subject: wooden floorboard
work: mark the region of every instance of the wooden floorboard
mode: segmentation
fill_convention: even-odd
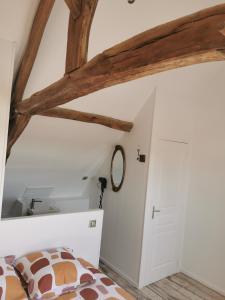
[[[149,285],[140,290],[135,287],[125,279],[101,261],[100,263],[100,267],[104,273],[135,297],[136,299],[141,300],[225,300],[225,297],[210,289],[193,279],[181,273],[176,274]]]

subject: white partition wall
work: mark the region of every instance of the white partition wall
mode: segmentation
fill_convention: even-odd
[[[126,171],[124,184],[121,190],[117,193],[113,192],[110,186],[110,157],[98,174],[109,178],[109,185],[105,193],[103,203],[103,208],[105,212],[101,253],[101,257],[105,262],[135,285],[138,285],[141,253],[143,218],[144,214],[148,171],[150,144],[153,119],[153,115],[155,99],[155,91],[153,91],[138,115],[134,123],[134,127],[131,133],[125,135],[119,142],[124,148],[126,156]],[[140,163],[137,159],[137,149],[140,149],[141,153],[146,154],[146,163]]]
[[[103,214],[103,210],[90,210],[90,211],[67,214],[51,215],[32,217],[17,218],[1,221],[0,226],[0,236],[1,240],[0,249],[0,256],[3,256],[13,254],[17,256],[37,250],[52,248],[63,246],[73,249],[75,257],[81,257],[89,261],[96,266],[98,266],[100,249],[102,225]],[[96,220],[96,227],[90,227],[90,221]]]

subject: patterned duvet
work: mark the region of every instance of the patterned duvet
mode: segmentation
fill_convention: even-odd
[[[83,261],[82,263],[85,264],[88,269],[94,274],[96,278],[96,282],[90,285],[81,288],[76,290],[76,292],[72,292],[59,297],[55,300],[111,300],[135,300],[135,298],[116,284],[104,274],[102,273],[87,262]]]

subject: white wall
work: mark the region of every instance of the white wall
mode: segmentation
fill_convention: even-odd
[[[100,250],[102,226],[103,215],[103,211],[98,210],[92,211],[48,216],[17,218],[6,220],[2,220],[0,223],[0,233],[1,239],[0,256],[10,255],[12,254],[18,256],[37,250],[62,246],[71,247],[74,251],[74,255],[82,257],[92,262],[94,265],[98,266]],[[96,220],[96,228],[89,228],[89,222],[92,220]]]
[[[182,141],[189,143],[189,193],[187,193],[187,207],[185,219],[187,219],[185,227],[184,244],[181,263],[181,270],[221,292],[225,291],[224,285],[225,271],[225,240],[223,236],[225,228],[224,216],[225,212],[224,202],[225,194],[224,186],[225,178],[225,143],[224,134],[225,122],[224,115],[225,107],[224,96],[225,92],[223,79],[225,74],[224,63],[220,62],[215,62],[167,72],[153,77],[151,83],[157,86],[152,142],[152,152],[156,140],[161,138]],[[143,193],[146,187],[139,172],[143,172],[142,176],[147,176],[147,166],[139,165],[132,156],[137,144],[136,139],[139,133],[143,140],[146,136],[150,138],[144,141],[147,151],[147,144],[150,143],[151,128],[147,126],[147,110],[143,109],[135,124],[133,135],[126,136],[121,143],[125,145],[125,150],[128,154],[128,168],[124,187],[120,193],[114,193],[107,189],[104,199],[104,206],[105,214],[101,257],[135,283],[138,283],[139,254],[142,236],[141,221],[145,195]],[[98,201],[97,176],[92,182],[92,189],[91,207],[97,207]],[[107,162],[97,175],[108,177],[110,166],[110,156]],[[144,133],[140,132],[144,127]]]
[[[106,160],[102,165],[95,176],[93,176],[89,182],[89,183],[85,192],[84,195],[85,196],[89,198],[89,208],[91,209],[95,209],[99,207],[99,202],[100,192],[101,192],[99,183],[98,178],[103,176],[102,174],[104,173],[104,175],[109,181],[108,173],[106,177],[106,171],[104,170],[106,161],[108,161],[109,157],[108,155],[108,157]],[[108,185],[110,184],[108,180]]]
[[[13,73],[13,69],[15,50],[15,44],[6,40],[0,39],[0,97],[0,105],[1,109],[0,114],[0,205],[2,201],[3,186],[4,182],[5,166],[5,157],[7,141],[8,125],[10,105],[11,89],[12,79]],[[1,204],[0,211],[1,213],[2,206]]]
[[[197,78],[201,78],[201,73],[207,71],[210,67],[203,68],[198,67],[172,71],[153,77],[151,83],[158,86],[156,91],[142,109],[136,120],[133,132],[125,137],[121,142],[125,147],[125,151],[127,154],[127,167],[126,177],[123,189],[118,193],[114,193],[110,190],[107,190],[103,200],[105,213],[103,229],[103,233],[101,257],[113,267],[123,274],[137,286],[139,283],[139,276],[141,262],[143,229],[146,193],[148,183],[148,166],[151,143],[151,137],[153,129],[152,141],[158,138],[166,138],[190,142],[192,129],[192,100],[190,97],[193,93],[189,87],[200,84],[193,76],[192,70],[197,73]],[[147,161],[144,165],[136,161],[137,150],[138,144],[143,152],[147,154]],[[109,176],[110,163],[111,155],[106,164],[99,173],[99,176]],[[152,105],[153,98],[156,98],[156,103],[154,111],[154,125],[152,129],[153,116],[153,109]],[[95,188],[95,193],[90,205],[96,206],[96,195],[98,195]],[[176,89],[174,83],[174,82],[176,82]]]
[[[152,143],[153,149],[155,139],[161,138],[184,141],[190,145],[189,160],[189,190],[187,202],[184,242],[181,264],[181,270],[221,292],[225,292],[225,241],[224,237],[225,225],[224,219],[225,211],[225,191],[224,187],[225,177],[225,140],[224,135],[225,121],[224,116],[225,106],[224,97],[225,91],[223,79],[225,74],[224,63],[218,62],[167,72],[152,79],[157,86]],[[119,194],[108,190],[105,195],[104,200],[105,217],[104,221],[101,257],[136,284],[138,280],[138,275],[140,249],[142,234],[141,222],[143,218],[145,185],[142,175],[147,176],[147,165],[141,165],[135,161],[135,151],[138,133],[144,139],[152,130],[146,125],[147,117],[147,110],[143,109],[137,120],[133,134],[124,138],[121,143],[125,146],[128,158],[128,169],[124,187]],[[100,176],[109,175],[110,157],[108,163],[104,166],[99,174]],[[95,207],[98,193],[95,189],[93,207]],[[144,141],[146,147],[144,152],[148,152],[147,145],[150,141],[150,134],[149,139]],[[203,81],[202,74],[207,74]]]
[[[133,131],[129,134],[125,134],[120,143],[124,148],[126,156],[127,165],[124,183],[121,190],[116,193],[112,191],[111,184],[109,178],[110,171],[111,155],[99,173],[100,176],[104,176],[108,178],[108,187],[105,193],[103,203],[103,208],[105,213],[103,229],[103,233],[101,253],[101,258],[126,277],[136,285],[138,281],[140,262],[142,237],[143,221],[145,202],[145,198],[149,157],[149,150],[151,135],[153,116],[155,92],[154,91],[142,108],[135,121]],[[140,163],[137,159],[137,150],[140,146],[141,153],[147,154],[145,163]]]
[[[225,130],[225,119],[224,115],[225,111],[225,102],[224,98],[225,92],[224,78],[225,74],[225,69],[223,73],[213,76],[210,81],[206,82],[202,92],[202,96],[196,99],[193,114],[195,121],[192,142],[192,153],[190,169],[190,179],[189,196],[186,215],[186,223],[182,267],[183,271],[215,289],[221,292],[225,295]]]
[[[150,283],[149,279],[150,275],[151,259],[152,235],[151,225],[152,227],[152,198],[153,194],[152,192],[154,188],[152,185],[152,167],[154,164],[154,160],[158,160],[159,142],[162,139],[180,142],[184,142],[188,150],[191,139],[192,127],[191,121],[190,123],[192,112],[192,100],[190,100],[187,92],[188,86],[184,87],[183,84],[188,80],[191,73],[184,69],[185,70],[177,70],[158,76],[156,82],[157,86],[155,104],[155,108],[153,121],[153,125],[150,154],[150,161],[148,173],[148,177],[146,199],[143,236],[141,261],[139,277],[139,289]],[[180,220],[184,219],[184,211],[183,206],[178,208],[182,215],[179,219]],[[180,232],[183,236],[184,222],[178,221],[181,228]],[[176,76],[180,78],[176,82],[176,89],[173,83]],[[181,200],[184,203],[187,197],[185,192]],[[180,96],[185,89],[186,94],[181,97]]]
[[[181,270],[200,281],[222,293],[225,294],[225,240],[224,236],[225,228],[225,184],[225,137],[224,133],[225,123],[224,113],[225,109],[224,93],[225,94],[224,78],[225,72],[224,63],[211,63],[183,69],[171,71],[158,76],[156,81],[157,87],[152,143],[152,151],[154,151],[155,140],[161,138],[184,141],[190,144],[189,161],[189,183],[185,216],[184,240],[181,263]],[[207,74],[203,81],[202,73]],[[197,76],[193,78],[193,71]]]

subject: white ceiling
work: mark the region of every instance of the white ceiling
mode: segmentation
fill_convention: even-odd
[[[15,146],[7,166],[8,173],[12,174],[12,170],[22,170],[25,185],[30,172],[38,174],[35,178],[36,185],[42,173],[51,174],[51,183],[57,185],[70,182],[73,186],[71,193],[80,194],[84,186],[79,183],[81,177],[87,174],[92,174],[101,161],[109,152],[113,144],[117,143],[122,134],[118,131],[91,124],[35,116]],[[203,8],[225,2],[217,0],[137,0],[133,5],[129,5],[126,0],[99,0],[90,36],[89,53],[89,59],[109,47],[136,34],[159,24],[190,13]],[[67,104],[64,106],[84,111],[107,115],[125,120],[133,121],[144,103],[151,93],[156,85],[160,88],[169,79],[170,97],[179,97],[187,92],[190,98],[195,96],[199,87],[196,84],[194,89],[186,84],[186,74],[191,74],[192,82],[207,81],[210,75],[198,66],[149,77],[109,88],[81,98]],[[32,73],[25,92],[25,98],[63,76],[64,70],[68,16],[69,12],[63,0],[56,0],[55,4],[46,29]],[[15,70],[18,66],[19,60],[23,52],[38,2],[37,0],[0,0],[0,38],[16,41],[17,48]],[[214,64],[214,72],[221,72],[221,64]],[[52,179],[57,173],[61,173],[60,179]],[[179,94],[176,90],[175,82],[179,82]],[[10,175],[6,181],[10,181]]]

